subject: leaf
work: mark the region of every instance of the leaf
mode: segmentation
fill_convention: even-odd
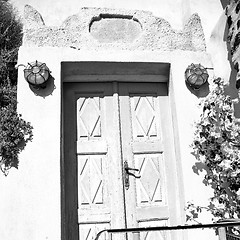
[[[21,116],[17,114],[17,69],[14,67],[17,60],[18,47],[21,45],[23,32],[22,31],[22,23],[18,17],[15,10],[11,4],[7,1],[0,0],[0,76],[0,150],[0,167],[3,173],[7,175],[11,167],[18,168],[18,155],[24,148],[25,144],[19,144],[23,141],[26,143],[32,140],[32,127],[30,124],[23,120]]]
[[[211,187],[214,191],[213,197],[210,199],[209,210],[213,215],[215,217],[220,218],[226,216],[235,216],[240,217],[239,201],[240,187],[240,162],[239,158],[240,154],[240,121],[234,117],[234,102],[229,96],[224,93],[224,87],[222,79],[219,78],[214,80],[215,85],[211,92],[201,103],[202,109],[199,119],[195,125],[195,134],[192,145],[193,153],[197,160],[206,166],[207,171],[202,173],[204,174],[203,184]],[[195,173],[198,174],[200,170],[195,163],[192,168]],[[202,207],[198,207],[190,214],[201,213]],[[221,204],[218,207],[215,203]]]

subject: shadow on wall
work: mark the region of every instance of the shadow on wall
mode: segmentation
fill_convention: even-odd
[[[221,4],[223,9],[225,9],[225,8],[228,4],[229,0],[220,0]]]
[[[214,67],[216,71],[216,78],[219,77],[223,78],[225,83],[225,94],[229,95],[233,99],[239,99],[238,83],[236,82],[237,72],[232,61],[231,51],[231,47],[229,43],[228,34],[229,31],[227,21],[227,17],[224,10],[213,30],[210,39],[209,44],[210,48],[209,49],[212,59]],[[240,103],[235,104],[234,111],[235,109],[235,117],[240,118]],[[227,6],[228,1],[222,0],[221,3],[223,7]]]
[[[196,206],[197,212],[196,218],[203,209],[211,213],[214,217],[218,218],[231,217],[235,216],[239,217],[240,211],[238,200],[237,191],[240,190],[240,185],[238,181],[239,177],[234,177],[239,168],[234,166],[235,160],[238,161],[240,148],[238,137],[227,137],[228,128],[219,135],[219,132],[213,130],[218,129],[217,125],[221,126],[224,120],[227,122],[226,118],[221,120],[220,124],[212,118],[208,111],[209,107],[206,107],[204,111],[208,118],[201,122],[201,127],[198,126],[199,133],[198,131],[199,138],[196,138],[193,143],[194,149],[191,153],[197,161],[192,165],[192,171],[196,174],[200,176],[204,175],[202,182],[205,186],[210,186],[213,190],[213,196],[209,201],[209,205],[204,207]],[[228,79],[224,79],[224,93],[234,99],[239,99],[239,90],[238,83],[236,80],[237,74],[236,67],[232,61],[231,48],[228,39],[228,27],[226,21],[222,18],[221,17],[212,34],[212,43],[215,47],[212,56],[216,64],[225,69],[225,64],[229,64],[230,70]],[[223,46],[226,47],[226,58],[224,62],[218,61],[222,55],[217,53],[222,50]],[[240,118],[240,102],[234,105],[235,118]],[[228,1],[221,0],[222,7],[224,8],[228,5]],[[214,101],[210,105],[215,106]],[[232,118],[228,116],[230,123]]]
[[[190,92],[196,96],[196,97],[201,98],[205,97],[209,94],[210,90],[209,88],[209,84],[207,81],[203,86],[202,85],[200,89],[194,89],[185,81],[186,86]]]
[[[38,88],[34,87],[31,85],[29,85],[30,88],[33,93],[37,96],[43,97],[44,98],[50,95],[52,95],[53,92],[56,87],[54,83],[54,79],[55,80],[52,76],[50,76],[45,87],[43,88]]]

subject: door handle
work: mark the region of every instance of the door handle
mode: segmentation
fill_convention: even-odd
[[[140,175],[136,175],[130,171],[138,171],[139,173],[139,169],[134,168],[130,168],[128,165],[127,161],[124,161],[124,173],[125,183],[125,187],[128,191],[130,185],[129,176],[132,176],[136,178],[140,178],[141,177]]]

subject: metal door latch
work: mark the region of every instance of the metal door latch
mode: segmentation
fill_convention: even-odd
[[[125,177],[124,175],[125,179],[125,187],[128,191],[130,185],[129,176],[129,175],[135,177],[135,178],[139,178],[141,177],[140,175],[136,175],[130,171],[138,171],[139,173],[139,169],[133,168],[128,167],[128,165],[127,161],[124,161],[124,173]]]

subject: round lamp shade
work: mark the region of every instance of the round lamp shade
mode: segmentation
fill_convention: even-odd
[[[192,64],[188,66],[185,72],[185,79],[188,84],[194,89],[198,90],[199,88],[207,82],[209,76],[207,72],[206,68],[205,68],[200,64],[193,64],[192,62]]]
[[[24,70],[24,76],[28,83],[33,86],[37,88],[44,88],[48,79],[49,79],[50,73],[49,69],[46,65],[45,63],[40,63],[42,62],[34,61],[36,62],[28,63],[28,64],[26,68]]]

